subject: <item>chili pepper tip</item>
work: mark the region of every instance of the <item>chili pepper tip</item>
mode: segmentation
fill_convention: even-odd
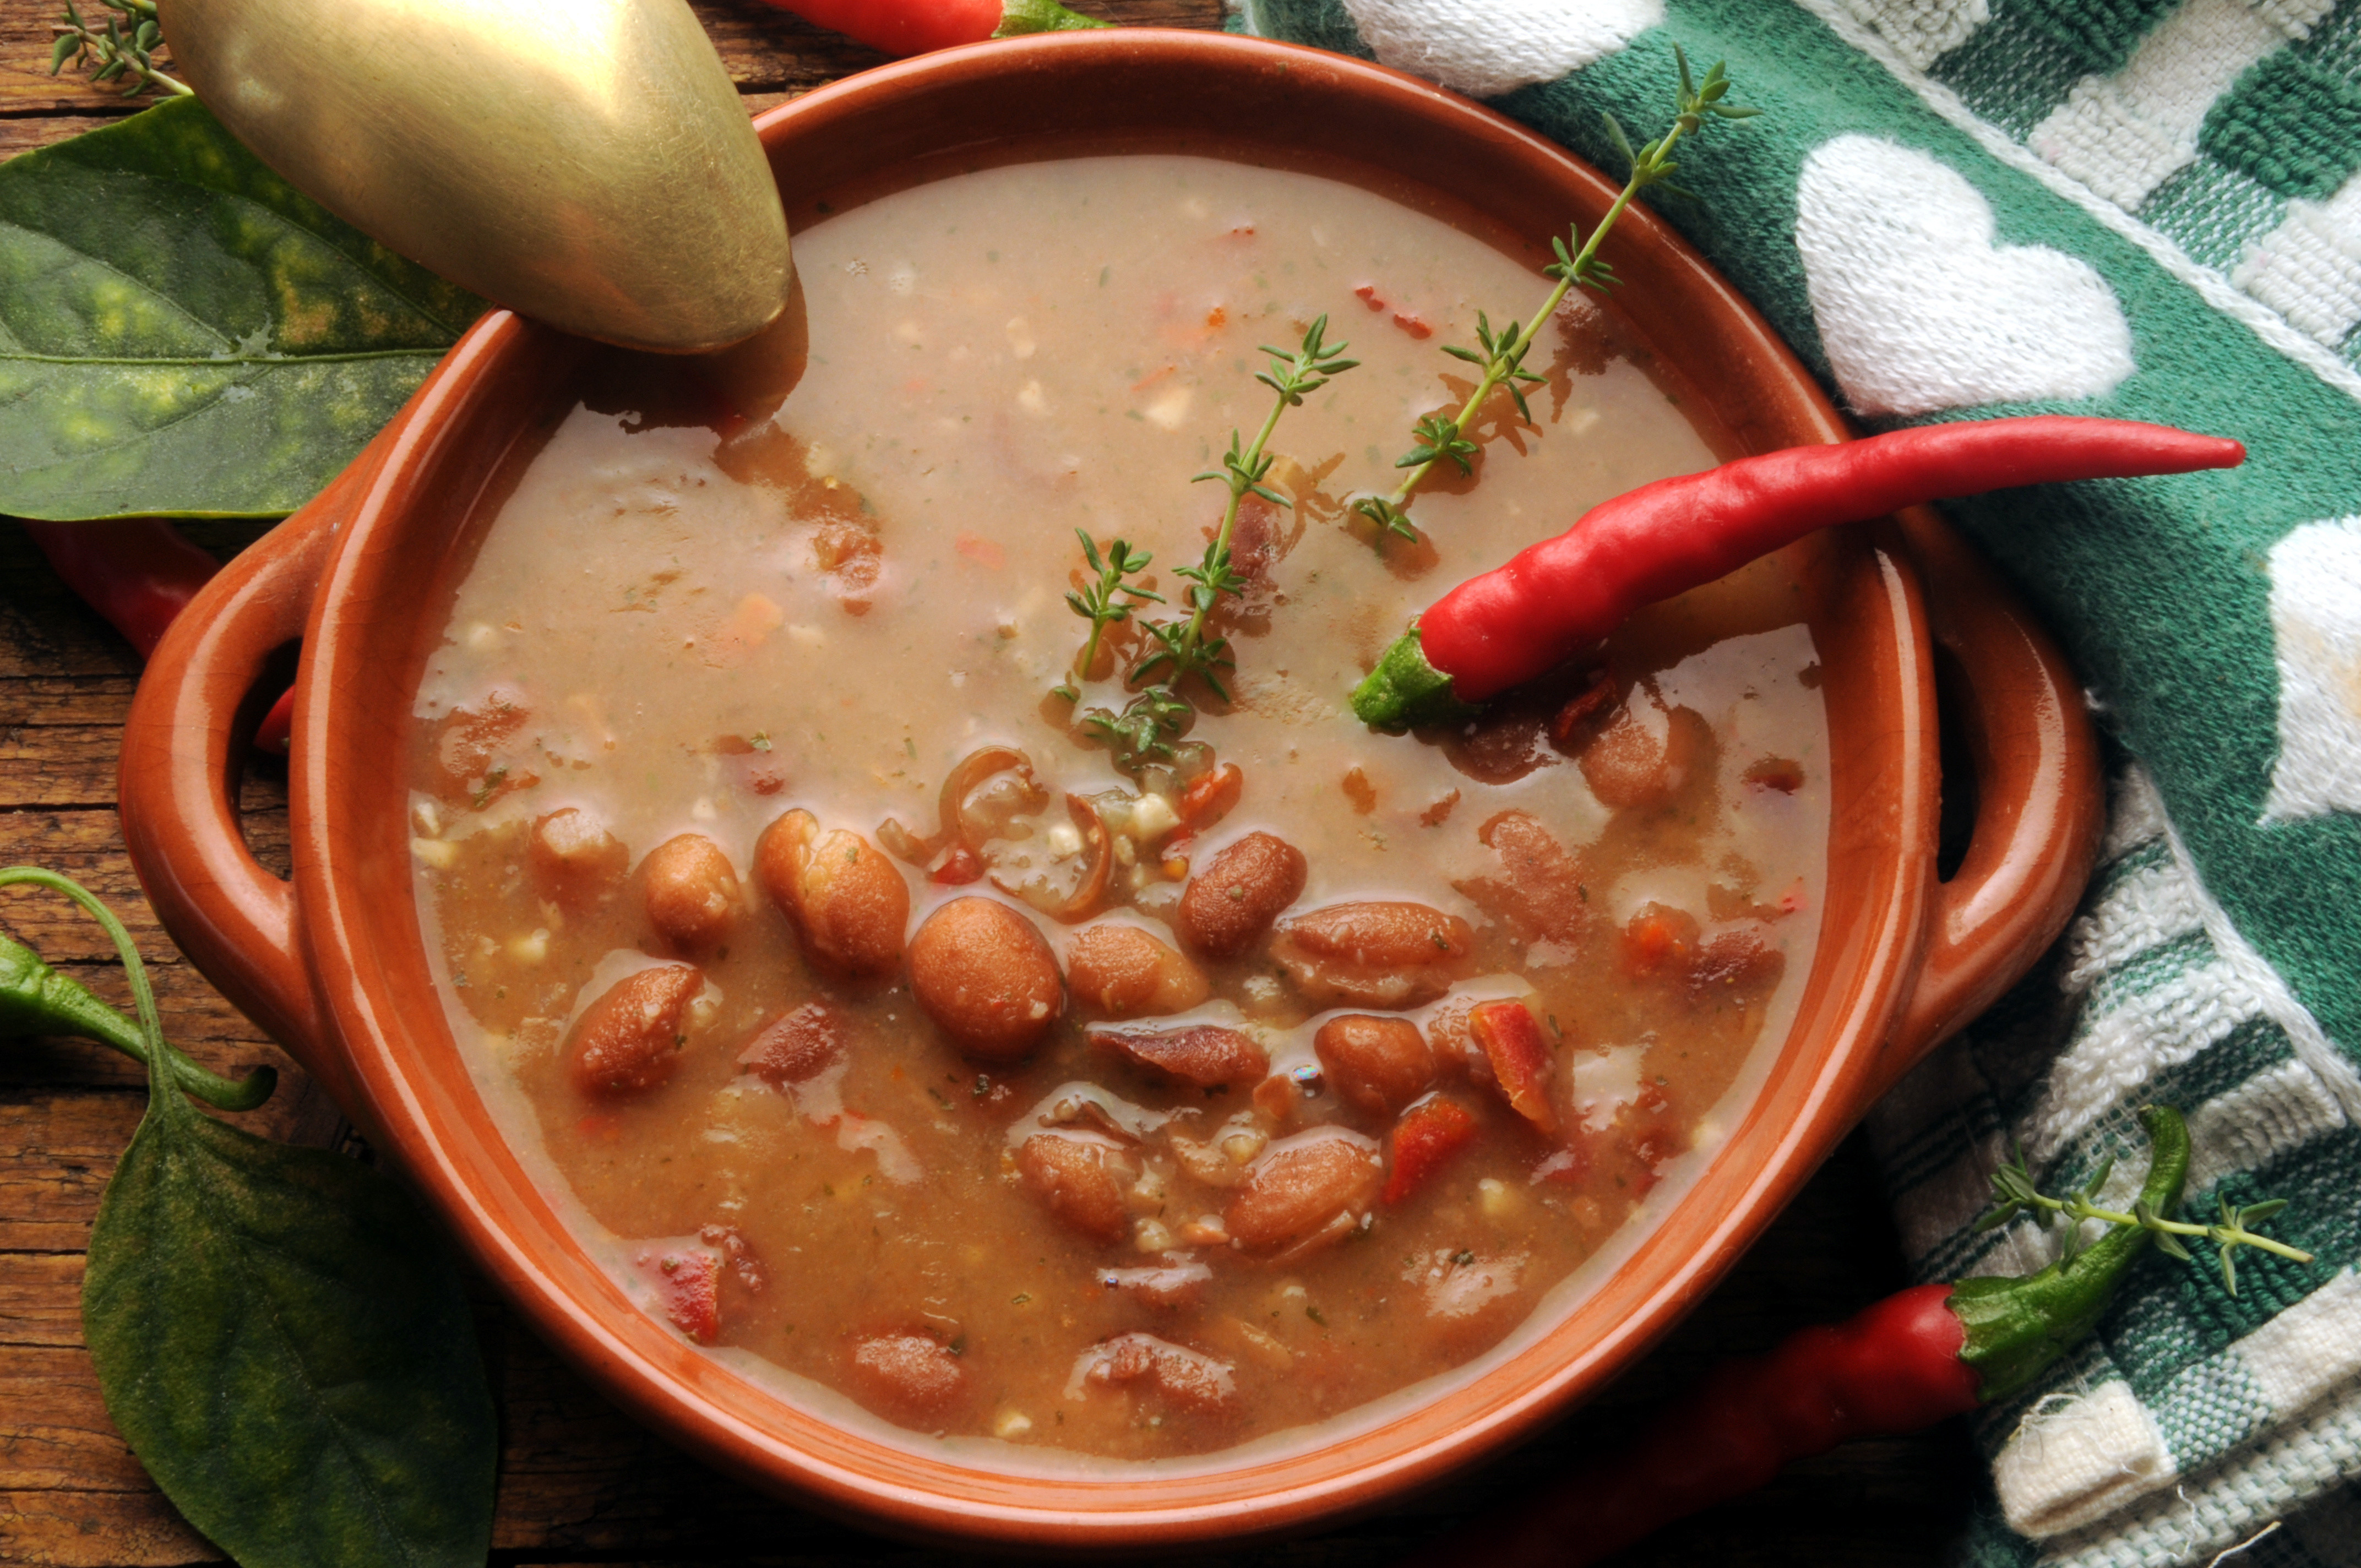
[[[1388,648],[1369,674],[1355,689],[1350,702],[1356,716],[1374,728],[1398,733],[1414,726],[1459,722],[1477,717],[1479,709],[1456,698],[1451,675],[1436,669],[1424,655],[1419,628],[1414,624]]]

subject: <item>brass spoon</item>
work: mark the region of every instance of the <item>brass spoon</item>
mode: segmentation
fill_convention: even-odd
[[[214,115],[288,181],[392,249],[495,302],[566,330],[634,348],[694,353],[748,338],[781,312],[791,278],[787,231],[766,159],[731,82],[686,0],[162,0],[159,21],[175,61]]]

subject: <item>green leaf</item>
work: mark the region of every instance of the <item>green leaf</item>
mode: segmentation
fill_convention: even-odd
[[[489,1544],[496,1440],[493,1412],[467,1303],[443,1243],[405,1192],[384,1176],[331,1152],[271,1144],[195,1113],[182,1103],[174,1111],[153,1104],[109,1185],[92,1232],[82,1324],[109,1413],[153,1477],[190,1523],[246,1568],[388,1565],[480,1568]]]
[[[193,100],[175,99],[115,125],[0,163],[0,512],[54,521],[140,515],[273,516],[292,510],[319,490],[383,424],[485,305],[331,216],[265,168]]]
[[[2274,1199],[2246,1206],[2237,1212],[2239,1228],[2250,1230],[2256,1225],[2270,1219],[2286,1209],[2290,1201],[2281,1199]]]

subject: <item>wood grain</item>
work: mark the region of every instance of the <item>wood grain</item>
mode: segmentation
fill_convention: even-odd
[[[91,1216],[142,1106],[139,1072],[114,1053],[81,1041],[0,1042],[0,1564],[205,1564],[221,1559],[155,1492],[105,1416],[79,1331],[78,1297]],[[175,952],[137,892],[112,806],[116,739],[138,670],[131,650],[66,593],[18,528],[0,522],[0,863],[46,863],[85,881],[116,905],[150,965],[173,1037],[208,1066],[234,1073],[268,1061],[283,1074],[280,1094],[244,1124],[272,1135],[327,1146],[346,1135],[334,1107]],[[478,1285],[478,1321],[503,1419],[494,1563],[945,1563],[965,1555],[884,1541],[764,1497],[688,1459],[619,1413]],[[1840,1317],[1904,1281],[1868,1157],[1856,1141],[1846,1147],[1699,1310],[1601,1399],[1533,1443],[1383,1516],[1301,1541],[1192,1554],[1186,1562],[1268,1568],[1449,1560],[1455,1530],[1549,1486],[1650,1404],[1720,1354],[1761,1349],[1800,1322]],[[1714,1563],[1736,1568],[1892,1568],[1927,1562],[1971,1506],[1976,1464],[1956,1422],[1921,1437],[1862,1443],[1796,1468],[1763,1492],[1681,1525],[1624,1560],[1629,1568]],[[878,62],[878,56],[752,0],[691,0],[753,110]],[[50,0],[0,0],[0,157],[47,145],[136,107],[48,71]],[[104,996],[127,1001],[121,971],[97,929],[57,899],[0,892],[0,922]],[[258,771],[244,792],[248,839],[266,863],[285,868],[284,783]],[[1218,27],[1220,0],[1089,0],[1086,8],[1128,24]],[[256,535],[251,524],[192,524],[191,532],[225,555]]]

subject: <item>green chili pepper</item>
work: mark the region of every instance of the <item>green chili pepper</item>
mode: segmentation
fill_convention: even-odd
[[[2020,1390],[2090,1332],[2113,1298],[2117,1284],[2150,1242],[2151,1233],[2146,1228],[2119,1226],[2092,1245],[2024,1277],[1980,1277],[1956,1282],[1947,1303],[1967,1330],[1959,1357],[1980,1373],[1980,1401],[1988,1404]],[[2181,1114],[2168,1106],[2144,1106],[2139,1114],[2150,1146],[2150,1165],[2140,1193],[2141,1207],[2168,1217],[2177,1211],[2191,1159],[2191,1140]]]
[[[139,1028],[73,980],[56,972],[29,948],[0,933],[0,1036],[70,1036],[94,1040],[144,1064],[148,1058]],[[264,1102],[275,1090],[276,1069],[264,1064],[239,1081],[222,1077],[199,1065],[168,1042],[165,1047],[180,1087],[206,1103],[228,1111],[248,1111]],[[66,878],[35,867],[0,869],[0,885],[28,883],[58,890],[94,911],[95,902]]]

